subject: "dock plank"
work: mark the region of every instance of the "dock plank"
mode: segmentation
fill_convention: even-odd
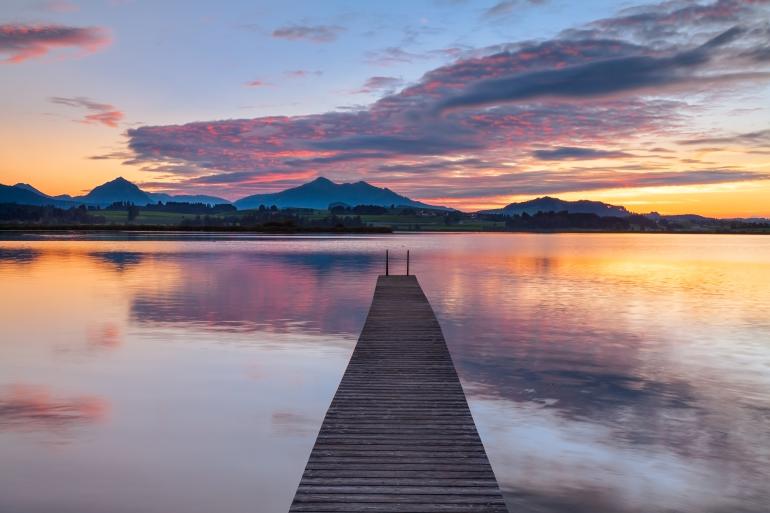
[[[407,513],[482,512],[507,513],[506,507],[479,436],[440,327],[431,306],[414,276],[380,276],[366,321],[353,354],[324,420],[289,512],[402,512]]]

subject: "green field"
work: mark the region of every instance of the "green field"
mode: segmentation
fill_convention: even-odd
[[[195,218],[195,215],[189,214],[183,214],[171,212],[140,211],[139,215],[130,224],[165,225],[176,225],[186,218]],[[128,217],[126,211],[112,210],[104,210],[95,215],[103,216],[108,224],[124,224],[128,223]]]
[[[388,227],[394,230],[409,231],[481,231],[500,230],[504,228],[504,223],[484,220],[465,218],[447,225],[443,216],[402,215],[398,214],[383,214],[381,215],[361,215],[362,222],[377,227]],[[139,215],[129,224],[126,211],[116,210],[100,210],[97,215],[103,216],[107,224],[159,225],[170,226],[178,225],[185,219],[195,219],[197,215],[170,212],[144,211],[140,209]],[[316,210],[301,217],[310,220],[319,220],[331,216],[330,212],[323,210]],[[226,217],[240,217],[246,215],[251,211],[246,210],[227,213]],[[211,218],[221,218],[225,215],[210,215]]]
[[[498,222],[475,219],[462,219],[447,225],[443,216],[396,215],[390,214],[384,215],[362,215],[361,217],[364,222],[375,226],[383,226],[390,227],[394,230],[405,230],[410,231],[414,230],[435,231],[481,231],[500,230],[504,228],[504,222]]]

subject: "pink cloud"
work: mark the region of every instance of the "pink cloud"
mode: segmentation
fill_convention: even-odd
[[[58,48],[75,48],[80,50],[84,53],[92,53],[100,50],[109,44],[111,40],[106,30],[98,27],[72,27],[57,25],[37,25],[5,24],[0,26],[0,53],[8,56],[0,62],[16,64],[32,59],[41,57]]]
[[[97,123],[114,128],[118,127],[119,122],[124,118],[124,113],[111,104],[98,103],[85,97],[76,97],[72,98],[60,97],[52,97],[50,100],[54,103],[88,110],[94,113],[87,114],[79,121],[83,123]]]
[[[250,81],[249,81],[244,84],[247,87],[257,88],[261,87],[265,87],[271,85],[271,84],[265,81],[257,79],[254,80]]]

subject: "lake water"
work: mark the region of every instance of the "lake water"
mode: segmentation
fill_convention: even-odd
[[[767,512],[770,495],[770,236],[589,234],[409,234],[372,237],[157,237],[34,237],[0,241],[0,512],[44,513],[286,512],[321,422],[362,327],[386,247],[393,252],[392,270],[403,272],[402,252],[412,250],[412,265],[441,322],[483,440],[511,511],[540,513]]]

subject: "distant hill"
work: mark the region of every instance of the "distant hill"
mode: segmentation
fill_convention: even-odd
[[[42,192],[33,186],[29,184],[25,183],[18,183],[13,186],[14,187],[19,188],[31,191],[32,192],[44,197],[50,197],[50,196]]]
[[[699,224],[710,223],[714,223],[720,221],[717,219],[694,214],[684,214],[662,215],[656,212],[650,212],[652,213],[642,214],[649,219],[656,220],[654,221],[665,220],[678,222],[701,223]],[[745,221],[739,218],[735,221]]]
[[[28,183],[18,183],[13,186],[0,185],[0,203],[12,203],[41,206],[50,205],[66,208],[83,204],[90,205],[108,206],[115,202],[128,202],[141,206],[158,202],[201,203],[212,205],[225,204],[231,204],[228,200],[219,197],[207,195],[171,195],[163,193],[148,193],[123,177],[119,177],[94,188],[87,194],[75,197],[65,194],[53,197],[44,193]]]
[[[290,207],[299,208],[327,209],[331,203],[339,203],[354,207],[358,205],[394,206],[406,206],[418,208],[449,210],[445,207],[435,206],[416,201],[396,193],[387,188],[380,188],[363,181],[352,183],[336,183],[322,176],[308,183],[276,193],[251,195],[238,200],[234,203],[238,209],[250,209],[257,208],[261,205],[270,206],[275,205],[280,208],[286,208]]]
[[[76,201],[88,204],[103,205],[109,205],[115,202],[130,202],[139,206],[154,202],[150,196],[136,185],[122,177],[119,177],[111,181],[93,188],[87,195],[72,198]]]
[[[19,184],[12,186],[0,185],[0,203],[12,203],[28,205],[43,206],[49,205],[58,206],[72,206],[69,202],[62,200],[52,198],[38,191],[34,188],[25,184]]]
[[[164,193],[147,193],[154,203],[160,201],[165,203],[171,201],[171,202],[190,203],[202,203],[211,205],[226,204],[230,204],[231,202],[225,199],[219,197],[207,195],[171,195]]]
[[[512,203],[501,209],[485,210],[479,213],[509,215],[507,216],[525,214],[533,215],[539,212],[559,212],[566,211],[570,213],[589,213],[598,215],[602,217],[626,217],[633,214],[624,207],[612,205],[601,202],[588,200],[568,201],[546,196],[531,200],[517,203]]]

